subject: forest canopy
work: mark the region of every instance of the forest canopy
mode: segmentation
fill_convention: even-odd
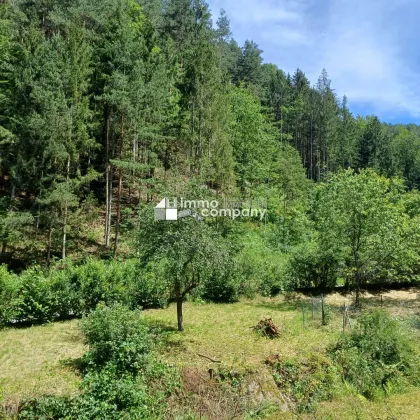
[[[0,223],[1,261],[17,271],[35,264],[47,265],[68,257],[79,260],[91,255],[103,258],[137,258],[148,269],[155,263],[163,273],[177,272],[185,282],[189,278],[205,296],[215,299],[232,299],[238,292],[271,294],[294,287],[333,287],[340,284],[358,288],[367,283],[416,282],[419,274],[419,237],[420,129],[417,125],[389,125],[372,115],[366,117],[351,115],[347,97],[338,98],[325,68],[313,86],[301,68],[289,75],[272,63],[264,63],[260,47],[250,39],[241,46],[235,41],[225,11],[214,17],[203,0],[103,0],[99,2],[52,0],[7,0],[0,3]],[[269,207],[265,219],[231,220],[220,218],[203,222],[178,221],[178,230],[167,224],[155,225],[148,211],[167,195],[206,198],[237,197],[243,199],[266,197]],[[171,232],[190,231],[217,256],[222,274],[213,272],[208,259],[186,246],[184,254],[171,262],[162,249],[154,245],[153,232],[163,237]],[[191,280],[201,270],[205,273],[201,281]],[[180,258],[185,258],[185,267],[173,264]]]

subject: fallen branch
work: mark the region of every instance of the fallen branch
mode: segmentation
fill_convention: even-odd
[[[210,360],[212,362],[217,363],[221,363],[221,361],[213,359],[205,355],[200,354],[196,354],[199,356],[206,359]]]

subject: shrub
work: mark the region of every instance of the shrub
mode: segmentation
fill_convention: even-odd
[[[338,262],[336,256],[331,253],[325,253],[321,254],[317,243],[313,241],[297,247],[291,252],[286,271],[286,280],[289,289],[304,287],[335,287],[338,274]]]
[[[418,369],[419,361],[411,344],[401,332],[397,322],[393,320],[386,313],[379,311],[364,314],[359,318],[357,327],[348,335],[344,335],[331,350],[332,356],[341,369],[343,379],[353,385],[358,392],[369,398],[375,398],[386,392],[392,392],[397,389],[401,389],[408,383],[418,381],[420,377]]]
[[[202,287],[198,291],[203,299],[209,300],[213,302],[224,303],[234,302],[238,300],[241,288],[241,282],[236,265],[231,261],[230,261],[220,267],[216,267],[209,278],[208,277]]]
[[[71,398],[55,397],[43,397],[25,402],[20,411],[19,418],[27,420],[42,419],[70,419],[75,418],[89,420],[100,419],[155,419],[164,418],[167,407],[167,398],[180,383],[175,371],[170,371],[165,365],[154,360],[151,351],[153,347],[152,339],[148,330],[141,322],[137,311],[131,311],[120,305],[109,307],[100,304],[92,313],[83,319],[82,328],[90,348],[83,358],[87,364],[79,395]]]
[[[6,265],[1,265],[0,268],[0,325],[4,325],[11,322],[19,316],[19,312],[13,301],[19,289],[19,277],[13,274],[9,273]]]
[[[127,374],[120,376],[116,376],[113,370],[103,369],[99,371],[92,371],[84,378],[81,388],[82,393],[72,398],[67,397],[53,396],[42,397],[24,402],[19,412],[18,418],[22,420],[78,419],[89,420],[95,420],[99,418],[104,420],[127,419],[162,419],[167,408],[165,392],[150,388],[148,382],[142,377],[137,377]]]
[[[73,273],[69,273],[71,278],[71,283],[75,285],[79,293],[80,303],[80,309],[82,313],[86,313],[95,308],[101,302],[110,305],[116,302],[121,302],[124,298],[123,276],[121,263],[115,262],[107,263],[99,260],[89,259],[84,264],[75,267]]]
[[[61,419],[70,419],[74,413],[72,409],[72,399],[67,397],[49,396],[44,396],[24,402],[19,411],[18,418],[22,420],[38,420]]]
[[[95,419],[100,418],[117,419],[121,418],[134,419],[146,419],[152,417],[149,409],[149,405],[154,397],[147,391],[147,385],[142,377],[137,377],[127,374],[118,377],[113,369],[102,369],[99,371],[92,371],[84,378],[81,396],[73,401],[72,411],[78,414],[78,418]]]
[[[2,267],[0,275],[0,295],[1,299],[0,306],[0,324],[4,325],[12,323],[27,322],[44,322],[52,319],[54,315],[54,299],[51,291],[49,282],[42,272],[34,268],[27,271],[19,276],[7,272],[6,268]]]
[[[129,276],[130,280],[129,293],[132,308],[137,308],[139,307],[147,309],[152,308],[163,308],[167,306],[170,298],[169,286],[165,276],[163,264],[151,262],[145,267],[141,267],[137,262],[133,268]]]
[[[86,341],[89,345],[89,352],[83,357],[90,368],[97,368],[107,366],[114,366],[117,372],[136,372],[144,368],[147,363],[152,344],[148,332],[148,328],[140,321],[140,313],[137,311],[130,311],[128,308],[118,304],[111,307],[99,305],[96,310],[82,320],[81,326],[86,338]]]

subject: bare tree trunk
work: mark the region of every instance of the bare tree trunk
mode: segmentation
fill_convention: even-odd
[[[53,230],[52,224],[51,222],[49,229],[48,241],[47,250],[47,266],[51,265],[50,264],[51,254],[52,236]]]
[[[116,223],[115,230],[114,253],[114,258],[117,256],[119,239],[120,226],[121,214],[121,206],[122,186],[123,172],[121,166],[119,169],[119,182],[118,186],[117,207]],[[122,114],[121,119],[121,129],[120,138],[119,155],[120,161],[123,157],[124,135],[124,114]]]
[[[110,189],[110,185],[112,185],[111,174],[111,169],[109,159],[110,142],[109,138],[110,132],[110,128],[109,111],[107,107],[106,112],[106,147],[105,151],[106,155],[105,169],[106,179],[106,200],[105,223],[105,246],[108,248],[110,244],[110,223],[111,219],[110,215],[111,211],[111,200],[112,186]]]
[[[5,239],[2,243],[2,247],[1,254],[3,257],[6,253],[7,247],[7,242]]]
[[[8,208],[8,212],[12,212],[11,211],[13,207],[13,203],[15,196],[16,189],[14,184],[12,184],[12,186],[10,196],[10,203]],[[1,255],[4,256],[6,252],[8,243],[7,239],[5,239],[2,244],[2,246]]]
[[[62,259],[65,259],[66,257],[66,248],[67,230],[67,225],[68,209],[67,204],[65,207],[63,221],[63,225],[62,244]]]
[[[183,298],[182,296],[178,296],[177,299],[177,315],[178,331],[184,331],[183,316]]]
[[[360,288],[361,280],[359,271],[357,272],[356,273],[356,292],[355,305],[358,309],[360,306]]]
[[[63,219],[63,223],[62,242],[62,259],[66,259],[66,249],[67,229],[68,209],[68,205],[66,201],[65,204]],[[70,156],[68,157],[67,166],[67,182],[69,181],[70,171]]]

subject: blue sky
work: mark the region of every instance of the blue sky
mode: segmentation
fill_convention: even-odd
[[[208,0],[215,22],[221,8],[225,9],[229,17],[234,38],[242,45],[246,39],[253,39],[263,51],[264,61],[277,64],[284,71],[292,73],[298,67],[304,71],[311,82],[315,83],[324,66],[332,82],[332,87],[339,96],[347,95],[352,112],[356,115],[376,114],[383,122],[420,123],[420,50],[418,46],[420,34],[418,19],[420,15],[420,0]]]

